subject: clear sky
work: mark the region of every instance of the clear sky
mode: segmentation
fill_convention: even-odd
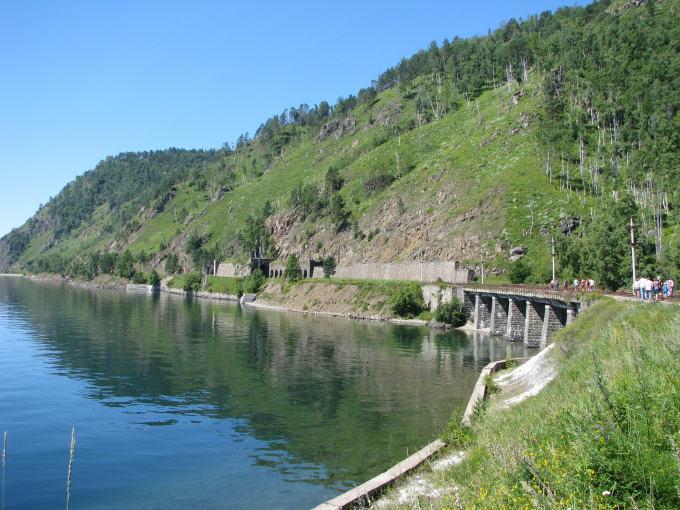
[[[334,105],[338,97],[356,93],[380,73],[435,41],[485,34],[497,28],[501,21],[556,9],[565,4],[556,0],[400,1],[220,1],[128,0],[104,1],[0,0],[0,236],[21,225],[77,175],[94,168],[99,161],[120,152],[183,148],[219,148],[226,140],[232,144],[242,132],[254,133],[260,123],[290,107],[306,103],[312,106],[325,100]]]

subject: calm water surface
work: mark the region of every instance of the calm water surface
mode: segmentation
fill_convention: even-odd
[[[523,345],[481,335],[432,331],[426,328],[263,310],[208,300],[190,300],[171,295],[130,295],[122,291],[88,289],[11,277],[0,277],[0,434],[7,430],[7,459],[3,486],[4,509],[51,509],[65,507],[71,428],[75,427],[76,441],[69,509],[196,509],[310,508],[382,472],[436,438],[455,410],[465,406],[481,368],[492,360],[527,355]]]

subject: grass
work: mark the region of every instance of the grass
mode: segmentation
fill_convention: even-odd
[[[561,214],[582,215],[581,204],[567,203],[565,195],[556,184],[549,186],[532,139],[540,98],[537,93],[537,79],[524,84],[525,95],[518,106],[507,107],[512,97],[505,87],[485,91],[468,107],[463,100],[456,111],[374,147],[371,140],[386,129],[376,122],[364,132],[370,118],[375,119],[380,111],[398,103],[404,105],[398,121],[405,124],[416,118],[417,101],[396,87],[384,91],[368,111],[362,106],[353,111],[359,128],[353,137],[347,134],[337,141],[332,135],[320,143],[309,133],[295,140],[261,177],[250,176],[247,182],[226,193],[220,200],[211,201],[206,191],[199,191],[192,181],[177,183],[173,198],[162,213],[150,219],[147,209],[136,214],[129,222],[139,222],[141,228],[128,236],[127,246],[135,256],[142,251],[149,253],[182,252],[186,235],[196,232],[208,239],[207,248],[218,246],[226,257],[235,256],[236,235],[248,215],[259,211],[265,198],[270,199],[276,211],[286,210],[291,189],[300,182],[321,184],[329,165],[339,168],[346,182],[341,194],[368,237],[378,237],[395,260],[409,256],[391,245],[398,235],[387,234],[395,228],[391,222],[372,223],[388,200],[399,204],[400,214],[422,211],[433,219],[430,228],[444,236],[436,242],[443,245],[477,232],[481,245],[495,240],[528,248],[528,258],[541,272],[549,253],[538,231],[540,225],[555,226]],[[80,232],[62,241],[53,249],[67,256],[82,255],[95,250],[108,251],[116,234],[99,232],[112,214],[102,205]],[[322,234],[330,229],[328,217],[294,224],[287,237],[303,238],[314,232],[308,243],[309,251],[323,239],[324,248],[330,240]],[[364,188],[365,179],[377,172],[387,172],[397,177],[390,186],[368,193]],[[21,263],[34,259],[51,238],[46,231],[22,256]],[[224,172],[216,161],[201,176],[209,182]],[[535,228],[532,235],[526,235],[530,227],[528,203],[534,203]],[[350,240],[356,253],[371,245],[361,239]],[[246,160],[257,156],[257,142],[247,150]],[[530,119],[530,127],[520,127],[521,119]],[[507,258],[505,254],[494,263],[500,267]],[[585,211],[593,204],[587,201]]]
[[[392,296],[400,290],[405,290],[416,282],[403,281],[369,280],[342,278],[325,279],[317,278],[302,280],[294,282],[284,278],[282,279],[270,279],[267,283],[274,284],[280,284],[278,292],[264,292],[259,295],[262,300],[282,305],[293,300],[305,311],[316,308],[321,305],[322,310],[325,306],[318,299],[314,299],[309,295],[320,285],[328,285],[322,289],[327,293],[331,293],[342,290],[346,287],[351,287],[350,296],[343,302],[348,305],[350,313],[356,312],[370,315],[397,316],[388,304]],[[415,318],[427,321],[432,320],[433,314],[428,310],[424,310]]]
[[[140,210],[127,223],[139,222],[140,228],[114,244],[116,232],[102,233],[102,225],[113,220],[107,205],[100,206],[85,226],[44,253],[45,246],[52,244],[51,230],[39,233],[19,261],[18,266],[50,253],[82,257],[91,251],[129,248],[134,256],[142,252],[157,254],[153,263],[158,270],[169,251],[183,255],[186,237],[195,232],[207,239],[206,248],[218,247],[222,258],[234,258],[243,252],[236,235],[248,216],[258,214],[267,198],[277,213],[290,212],[288,201],[291,191],[298,183],[322,185],[329,165],[338,168],[346,183],[340,193],[364,237],[353,238],[350,227],[337,233],[327,216],[308,216],[304,222],[293,216],[291,226],[277,235],[277,244],[306,257],[320,257],[347,244],[349,252],[371,261],[409,261],[423,249],[431,258],[462,258],[477,266],[483,257],[486,269],[509,269],[508,248],[521,245],[528,251],[525,259],[532,268],[531,283],[546,282],[551,276],[549,233],[561,237],[560,226],[567,218],[585,218],[600,206],[594,197],[568,193],[560,184],[561,163],[553,161],[553,183],[545,174],[545,155],[539,151],[535,136],[543,103],[537,72],[521,86],[524,94],[516,106],[506,86],[484,91],[468,105],[463,101],[440,120],[430,122],[374,147],[371,140],[386,129],[376,122],[369,126],[367,121],[397,103],[404,105],[398,121],[404,125],[416,118],[417,99],[397,87],[384,90],[368,112],[364,106],[354,110],[358,128],[354,136],[347,133],[338,141],[332,135],[320,142],[304,128],[263,173],[258,140],[249,145],[244,156],[230,156],[229,163],[244,157],[237,170],[257,159],[259,174],[248,174],[248,179],[214,201],[192,181],[176,183],[174,195],[163,212],[151,218],[151,209]],[[396,179],[384,188],[369,192],[364,188],[368,177],[382,172],[391,174]],[[215,161],[200,176],[210,182],[224,173],[223,163]],[[404,233],[421,226],[426,235],[410,243],[403,243]],[[487,282],[508,282],[503,273]],[[465,248],[458,248],[461,239],[474,240]],[[673,224],[665,228],[665,238],[672,236]],[[572,166],[572,185],[580,180]],[[47,223],[47,209],[38,214]],[[495,252],[494,245],[501,245],[504,251]]]
[[[235,295],[239,295],[239,289],[242,279],[240,278],[223,277],[207,276],[207,281],[205,286],[201,290],[206,292],[221,293]],[[192,273],[176,275],[167,283],[167,287],[182,289],[185,283],[186,277]]]
[[[467,448],[467,455],[462,464],[436,475],[436,482],[446,496],[425,497],[403,508],[567,508],[577,509],[608,508],[680,508],[680,378],[677,367],[680,356],[680,309],[674,306],[644,305],[606,300],[585,311],[574,324],[557,334],[559,375],[540,394],[504,411],[486,411],[466,431],[453,422],[447,430],[448,438]]]

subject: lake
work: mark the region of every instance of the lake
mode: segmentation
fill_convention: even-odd
[[[69,509],[251,509],[256,508],[309,509],[379,474],[438,437],[454,411],[464,409],[481,369],[490,361],[528,354],[522,344],[487,335],[433,330],[423,327],[260,309],[226,302],[164,294],[145,295],[0,276],[0,434],[7,430],[7,460],[3,475],[4,509],[51,509],[65,507],[71,431],[75,427],[76,442]]]

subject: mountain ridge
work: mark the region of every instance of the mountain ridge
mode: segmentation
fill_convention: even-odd
[[[168,256],[175,255],[183,271],[208,269],[208,259],[237,259],[248,253],[284,258],[292,253],[309,259],[333,255],[340,264],[410,260],[460,260],[467,265],[483,262],[497,275],[510,268],[509,248],[524,246],[536,283],[550,278],[550,239],[556,236],[561,256],[560,274],[577,270],[573,250],[581,251],[587,224],[611,215],[619,196],[633,196],[633,213],[642,225],[656,224],[654,247],[648,237],[641,261],[648,270],[677,270],[678,262],[669,233],[676,223],[673,201],[678,191],[674,178],[678,153],[674,130],[680,98],[672,72],[645,68],[645,52],[673,67],[679,64],[672,31],[657,41],[657,48],[643,50],[633,36],[642,37],[650,26],[673,26],[675,2],[664,2],[659,8],[604,1],[511,21],[487,36],[432,45],[381,74],[371,87],[330,104],[291,108],[263,123],[252,140],[246,132],[232,148],[228,143],[217,151],[183,151],[178,149],[113,156],[71,183],[24,225],[0,239],[0,270],[60,269],[79,273],[94,254],[131,252],[137,269],[164,271]],[[628,59],[625,75],[617,74],[617,58],[606,47],[613,35]],[[577,263],[597,274],[599,253]],[[627,87],[636,81],[653,83],[634,97]],[[118,186],[100,178],[105,170],[118,178]],[[669,257],[662,257],[665,228]],[[667,197],[660,213],[658,194]],[[651,193],[640,193],[651,180]]]

